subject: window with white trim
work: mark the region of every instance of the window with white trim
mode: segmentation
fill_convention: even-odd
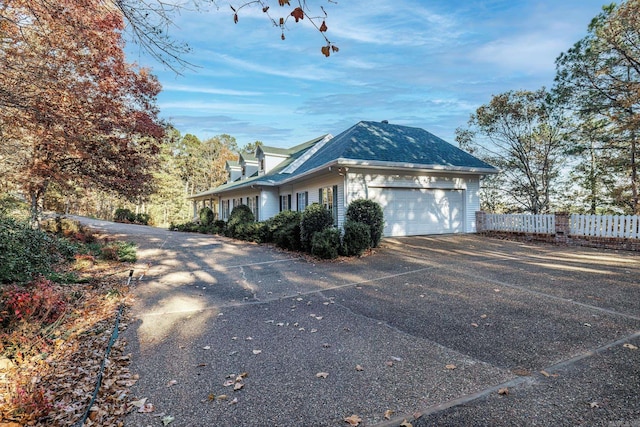
[[[287,194],[289,195],[280,195],[280,211],[283,212],[281,211],[291,210],[291,194]]]
[[[247,205],[250,209],[254,216],[256,221],[259,221],[258,202],[258,196],[252,197],[248,196],[247,199]]]
[[[337,185],[333,185],[335,186],[320,188],[319,191],[319,203],[325,207],[332,215],[334,222],[334,226],[337,226],[338,222],[338,189]]]
[[[305,210],[308,204],[308,192],[298,192],[297,194],[296,192],[297,206],[297,211],[301,211],[300,212]]]
[[[220,219],[226,220],[228,219],[230,212],[230,200],[228,199],[224,200],[222,200],[222,218]]]

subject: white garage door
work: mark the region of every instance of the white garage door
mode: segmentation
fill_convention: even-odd
[[[385,220],[384,236],[401,236],[435,234],[464,232],[463,223],[464,216],[463,207],[463,190],[457,190],[391,188],[369,188],[369,198],[378,202],[382,206]]]

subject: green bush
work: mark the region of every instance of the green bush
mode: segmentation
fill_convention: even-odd
[[[249,226],[255,222],[255,218],[250,208],[245,205],[239,205],[234,207],[230,215],[226,225],[225,235],[229,237],[245,240],[247,240],[249,230]]]
[[[303,249],[310,252],[312,248],[312,239],[315,233],[325,230],[333,225],[333,218],[330,212],[323,206],[317,203],[313,203],[306,208],[302,214],[300,225],[301,243]]]
[[[178,224],[170,224],[169,229],[171,231],[190,232],[194,232],[198,231],[199,227],[199,225],[195,223],[191,222],[186,222],[188,223]]]
[[[333,259],[338,256],[340,248],[340,230],[333,228],[328,228],[317,232],[313,235],[311,249],[311,254],[322,259]]]
[[[114,217],[114,221],[119,222],[127,222],[134,223],[136,219],[136,214],[131,211],[130,209],[124,208],[118,208],[115,212]]]
[[[21,283],[27,282],[40,275],[45,276],[51,272],[56,264],[67,259],[71,259],[77,250],[77,246],[65,239],[54,238],[41,230],[32,229],[27,222],[23,222],[7,217],[0,217],[0,283],[8,283],[12,282]]]
[[[285,224],[273,232],[273,241],[275,245],[281,248],[293,251],[302,251],[300,222],[290,222]]]
[[[210,208],[205,206],[205,207],[201,208],[199,212],[199,215],[200,223],[205,226],[208,226],[212,224],[215,216],[213,212]]]
[[[370,228],[367,224],[351,220],[347,220],[344,225],[344,233],[342,241],[343,245],[343,253],[347,256],[361,256],[364,251],[371,247],[371,241]]]
[[[290,227],[291,224],[296,224],[299,226],[301,218],[301,213],[296,211],[285,210],[280,212],[265,222],[267,226],[267,233],[265,242],[275,242],[275,233],[280,230],[286,227]]]
[[[151,218],[149,214],[143,213],[139,213],[135,215],[135,223],[143,225],[149,225],[150,220]]]
[[[367,224],[370,229],[371,247],[377,247],[381,240],[384,228],[384,218],[381,206],[376,202],[366,199],[358,199],[351,202],[348,207],[345,215],[345,219],[362,223]]]
[[[109,260],[125,262],[137,262],[136,244],[130,242],[116,241],[104,245],[101,249],[101,257],[106,260]]]

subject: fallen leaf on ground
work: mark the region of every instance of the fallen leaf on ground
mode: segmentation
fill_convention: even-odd
[[[638,347],[634,345],[629,343],[626,343],[622,345],[624,346],[622,347],[633,350],[637,350],[638,348]]]
[[[591,402],[590,405],[591,408],[599,408],[600,406],[598,402]]]
[[[315,329],[311,329],[310,332],[312,333],[316,333],[318,330],[314,328]]]
[[[167,387],[173,386],[173,385],[177,384],[177,380],[171,380],[167,383]]]
[[[166,416],[162,418],[162,422],[164,426],[166,426],[173,422],[175,419],[174,417],[170,416]]]
[[[354,415],[344,418],[344,421],[348,423],[349,425],[354,426],[358,426],[362,421],[362,419],[357,415]]]
[[[146,403],[147,398],[143,398],[135,401],[131,401],[130,404],[131,405],[135,407],[140,408]]]
[[[323,378],[323,379],[328,377],[329,373],[325,372],[320,372],[316,374],[316,377],[319,378]]]
[[[393,367],[394,364],[393,361],[387,361],[386,364],[387,366],[392,367]]]
[[[486,314],[482,314],[480,317],[480,318],[485,319],[489,316]]]
[[[402,358],[393,356],[389,357],[392,359],[390,360],[397,361],[402,361]]]
[[[236,398],[235,398],[229,402],[229,405],[234,405],[238,403],[238,399]]]
[[[471,323],[471,326],[475,328],[479,327],[480,326],[476,323]]]
[[[524,368],[515,368],[517,369],[513,369],[512,371],[515,375],[522,376],[530,376],[532,372]]]
[[[223,385],[224,387],[228,387],[235,384],[235,381],[231,379],[229,379],[225,381]]]
[[[385,419],[389,420],[393,414],[394,412],[391,410],[386,410],[384,414],[384,419]]]
[[[363,371],[364,369],[361,365],[357,364],[355,368],[357,372],[358,371]]]
[[[400,425],[400,427],[412,427],[414,426],[405,419]]]
[[[141,413],[150,413],[154,411],[155,409],[154,405],[151,403],[145,403],[143,406],[138,409],[138,412]]]
[[[450,370],[454,370],[458,367],[456,365],[452,364],[447,364],[445,367],[446,369]]]
[[[214,401],[216,397],[214,393],[209,393],[209,396],[208,394],[207,398],[209,401]]]
[[[228,398],[228,396],[224,394],[222,395],[220,395],[216,398],[219,400],[227,400]]]
[[[211,347],[209,346],[204,346],[203,349],[206,350],[210,350]]]
[[[234,386],[234,391],[237,391],[243,388],[244,386],[245,385],[241,382],[236,382]]]
[[[509,393],[509,392],[508,388],[504,387],[506,388],[501,388],[498,390],[498,394],[501,395],[508,395]]]
[[[262,353],[262,350],[253,349],[255,350],[252,351],[254,355],[258,355],[258,354]]]
[[[323,318],[323,316],[316,316],[315,318],[318,320],[322,320]]]

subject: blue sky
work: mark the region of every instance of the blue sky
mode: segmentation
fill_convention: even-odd
[[[258,139],[267,145],[282,147],[292,146],[326,133],[336,135],[361,120],[388,120],[392,123],[423,128],[454,144],[455,128],[463,126],[477,107],[488,102],[492,95],[511,90],[532,90],[552,85],[555,72],[554,59],[586,34],[588,24],[607,1],[599,0],[488,1],[346,0],[307,0],[316,12],[321,4],[328,13],[328,38],[341,49],[326,59],[319,51],[325,41],[306,19],[297,24],[290,20],[285,41],[258,7],[242,9],[236,25],[227,1],[203,11],[183,11],[175,20],[176,27],[169,30],[171,36],[190,45],[192,51],[183,58],[197,66],[178,75],[129,46],[129,59],[152,69],[164,87],[158,101],[162,118],[171,122],[182,134],[191,133],[202,139],[225,133],[234,136],[240,146]],[[278,18],[284,11],[275,0],[271,0],[273,15]],[[236,7],[242,1],[231,1]]]

